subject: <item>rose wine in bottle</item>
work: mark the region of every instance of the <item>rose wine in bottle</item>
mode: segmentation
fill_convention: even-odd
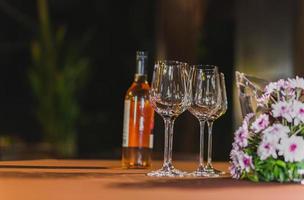
[[[150,104],[149,99],[149,91],[150,87],[147,80],[147,52],[137,51],[136,54],[136,72],[134,77],[134,81],[131,86],[127,91],[125,98],[124,105],[124,119],[123,130],[122,153],[122,168],[149,168],[151,165],[151,156],[153,145],[153,134],[152,132],[154,124],[154,111]]]

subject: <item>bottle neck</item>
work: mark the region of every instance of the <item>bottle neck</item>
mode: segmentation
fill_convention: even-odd
[[[138,51],[136,55],[136,68],[135,79],[134,77],[135,82],[143,82],[147,81],[147,53],[142,51]]]

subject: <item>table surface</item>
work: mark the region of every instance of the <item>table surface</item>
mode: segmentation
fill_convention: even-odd
[[[247,181],[234,180],[227,176],[219,178],[152,178],[145,175],[149,170],[130,170],[120,169],[120,161],[92,160],[35,160],[33,161],[4,161],[0,162],[0,199],[3,200],[63,200],[94,200],[121,199],[125,200],[134,199],[152,200],[159,199],[172,199],[176,200],[183,199],[231,199],[238,200],[265,199],[269,200],[273,199],[300,200],[304,200],[304,186],[297,184],[261,183],[254,183]],[[175,167],[190,171],[195,169],[197,163],[193,162],[175,162]],[[216,163],[213,165],[219,169],[227,171],[228,163]],[[162,162],[154,162],[154,168],[158,168]]]

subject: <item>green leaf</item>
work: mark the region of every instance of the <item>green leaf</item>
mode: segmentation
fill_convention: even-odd
[[[277,160],[276,162],[276,166],[277,165],[283,168],[286,168],[286,163],[285,162],[281,160]]]
[[[285,174],[281,171],[279,174],[278,180],[280,181],[278,182],[282,182],[281,183],[286,181]]]
[[[275,178],[278,178],[279,177],[281,172],[278,166],[274,166],[274,170],[273,171]]]
[[[304,162],[302,161],[303,162],[299,162],[296,164],[298,169],[304,169]]]
[[[248,176],[247,176],[249,180],[250,180],[254,182],[259,182],[259,179],[257,175],[255,174],[248,174]]]

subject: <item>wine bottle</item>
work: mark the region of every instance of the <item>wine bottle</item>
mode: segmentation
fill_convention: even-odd
[[[142,51],[137,51],[136,56],[136,72],[134,77],[134,81],[131,86],[127,91],[125,96],[124,107],[123,137],[122,146],[122,168],[149,168],[151,165],[151,156],[153,145],[153,134],[152,132],[154,124],[154,111],[150,104],[149,99],[149,91],[150,87],[147,80],[147,53]]]

